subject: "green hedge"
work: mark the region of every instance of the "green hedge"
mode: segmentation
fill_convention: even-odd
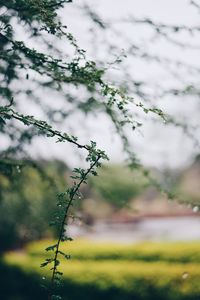
[[[84,256],[82,252],[82,261],[75,260],[63,261],[62,266],[62,271],[64,272],[63,285],[60,291],[64,299],[69,300],[91,300],[95,299],[124,300],[200,300],[200,264],[196,263],[170,263],[166,261],[157,261],[153,262],[147,261],[133,261],[128,259],[112,260],[107,258],[112,256],[114,250],[116,254],[120,248],[124,258],[126,252],[122,252],[133,246],[112,245],[91,243],[84,241],[80,242],[76,242],[68,243],[69,252],[77,251],[77,256],[85,248],[87,260],[83,260]],[[19,290],[16,292],[16,281],[14,286],[16,295],[20,295],[20,290],[24,290],[19,298],[1,298],[7,300],[20,300],[45,299],[44,290],[42,293],[39,286],[39,281],[42,282],[42,276],[44,276],[48,282],[50,273],[47,269],[42,269],[38,266],[45,259],[42,251],[40,250],[50,243],[46,241],[29,245],[27,249],[28,253],[10,253],[5,256],[4,260],[9,268],[14,267],[18,267],[18,271],[22,275],[16,278],[19,283]],[[164,248],[167,256],[175,254],[175,248],[177,249],[177,253],[181,253],[181,245],[186,258],[190,256],[192,249],[196,251],[199,247],[199,243],[185,244],[168,244],[168,247],[160,243],[144,243],[133,247],[139,249],[149,255],[159,250],[164,254]],[[101,260],[96,259],[97,253],[101,253]],[[12,294],[12,282],[8,292]],[[110,248],[109,255],[105,253]],[[95,259],[89,259],[89,252],[91,257]],[[31,295],[30,289],[34,289]],[[103,259],[103,253],[105,258],[107,259]],[[24,275],[24,280],[21,279]]]
[[[63,298],[75,300],[82,299],[86,300],[99,299],[104,295],[108,299],[116,300],[121,299],[125,300],[138,299],[146,300],[165,299],[169,300],[200,299],[200,265],[190,264],[170,264],[158,262],[154,263],[119,261],[110,261],[88,261],[84,262],[72,261],[65,262],[62,270],[64,273],[64,283],[61,291],[63,295],[69,295]],[[26,278],[35,278],[38,273],[38,280],[44,276],[49,278],[49,274],[48,270],[41,270],[38,266],[41,261],[33,261],[32,257],[24,255],[15,255],[6,258],[8,263],[13,266],[18,266],[23,272]],[[36,287],[33,284],[25,286],[21,288],[29,291],[31,287]],[[184,279],[182,275],[188,273],[188,277]]]
[[[185,243],[187,242],[172,243],[154,242],[149,242],[137,244],[127,244],[101,243],[95,243],[90,241],[84,240],[79,240],[74,242],[70,242],[62,246],[62,250],[67,253],[71,254],[73,259],[82,260],[137,260],[153,262],[154,261],[160,261],[185,263],[194,262],[200,262],[200,242]],[[56,243],[52,241],[40,241],[42,242],[31,243],[26,249],[28,254],[34,256],[42,256],[47,254],[44,250],[47,246]]]

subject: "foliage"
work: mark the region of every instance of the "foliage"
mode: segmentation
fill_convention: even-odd
[[[200,242],[189,242],[191,243],[183,242],[146,242],[135,244],[128,244],[126,245],[114,243],[99,243],[86,240],[78,240],[66,245],[62,245],[62,251],[68,250],[72,256],[73,260],[85,261],[88,260],[96,261],[101,260],[122,260],[137,261],[154,262],[159,261],[171,263],[200,263]],[[43,249],[49,244],[49,241],[42,241],[38,242],[30,243],[26,248],[26,253],[30,256],[40,257],[44,255]]]
[[[20,113],[18,110],[20,106],[17,97],[17,91],[12,89],[12,82],[18,80],[24,79],[29,80],[29,74],[35,73],[39,76],[38,85],[44,87],[46,86],[61,92],[63,84],[85,85],[88,90],[94,90],[97,84],[101,89],[101,93],[109,96],[108,102],[110,107],[116,102],[115,97],[116,93],[121,94],[119,90],[109,87],[102,79],[103,70],[98,70],[95,63],[86,60],[84,53],[77,45],[72,35],[66,32],[66,27],[61,24],[57,17],[56,10],[68,1],[47,1],[38,0],[37,3],[30,1],[28,2],[20,1],[8,3],[5,0],[2,4],[7,9],[6,14],[1,14],[1,31],[0,35],[2,68],[1,69],[1,77],[5,79],[4,84],[1,88],[1,94],[5,104],[0,107],[1,132],[9,137],[14,144],[1,154],[2,158],[1,168],[3,173],[6,173],[8,166],[11,174],[13,165],[17,166],[16,155],[23,154],[24,148],[24,144],[31,142],[34,136],[40,134],[50,137],[57,137],[57,142],[69,142],[81,149],[85,149],[88,153],[86,157],[89,166],[86,170],[79,168],[74,169],[73,183],[72,187],[59,194],[57,203],[58,209],[53,221],[51,224],[56,226],[59,232],[57,244],[50,248],[55,254],[54,259],[49,259],[44,262],[42,266],[52,263],[52,285],[49,289],[49,299],[53,299],[57,297],[54,293],[54,286],[59,280],[61,274],[58,270],[59,261],[57,256],[64,255],[59,249],[60,242],[68,239],[65,234],[65,225],[69,210],[76,199],[80,197],[79,189],[82,183],[86,182],[87,177],[90,173],[96,175],[95,167],[100,166],[100,159],[108,159],[104,152],[96,148],[96,143],[92,141],[88,144],[84,145],[80,144],[77,137],[55,130],[48,122],[39,120],[34,117],[27,114]],[[59,39],[63,38],[70,43],[75,50],[75,56],[69,61],[65,61],[51,55],[26,46],[23,41],[16,40],[14,29],[12,22],[13,18],[17,18],[20,24],[26,27],[32,36],[40,39],[42,31],[54,35]],[[30,99],[36,89],[23,90],[23,84],[19,91],[20,95],[28,95]],[[29,130],[25,130],[23,126],[16,126],[16,120],[20,123],[26,126],[33,127]],[[122,99],[118,104],[120,110],[123,109]],[[14,154],[14,161],[7,162],[8,157],[12,159]],[[46,43],[47,49],[50,44]]]
[[[173,259],[173,264],[157,255],[161,251],[164,256],[173,258],[177,248],[178,253],[182,247],[184,255],[189,258],[192,252],[192,247],[198,251],[200,246],[198,242],[189,244],[185,243],[150,243],[134,245],[103,245],[95,243],[78,242],[74,245],[70,244],[71,252],[79,250],[79,256],[84,248],[87,260],[72,260],[68,262],[62,263],[62,270],[64,273],[64,280],[63,284],[59,289],[65,299],[76,299],[80,298],[87,299],[102,299],[102,297],[112,299],[134,299],[139,300],[148,299],[150,300],[155,299],[174,299],[178,300],[183,299],[198,299],[200,291],[199,288],[199,273],[200,269],[199,260],[193,260],[193,263],[186,263],[186,261],[181,262],[178,255]],[[35,259],[30,255],[11,253],[6,255],[5,261],[11,266],[18,266],[23,272],[24,276],[29,278],[33,277],[34,283],[34,274],[41,272]],[[149,261],[147,256],[141,257],[139,262],[137,256],[135,258],[129,256],[130,251],[129,247],[136,248],[138,252],[144,253],[145,251],[151,253],[151,257],[157,257],[156,260]],[[106,256],[108,250],[108,255],[112,252],[123,254],[119,260]],[[41,252],[44,242],[42,243],[30,245],[29,250],[38,248]],[[98,252],[102,254],[101,260],[96,260],[95,255],[90,255],[87,258],[87,252],[92,253]],[[43,270],[43,281],[48,281],[49,275],[48,270]],[[38,256],[37,260],[41,260],[41,256]],[[46,240],[45,244],[49,243]]]
[[[3,242],[0,247],[0,251],[4,251],[11,248],[20,247],[26,242],[44,237],[52,234],[50,230],[49,224],[52,218],[56,208],[55,195],[58,191],[66,186],[66,180],[64,172],[66,172],[66,167],[63,163],[54,161],[56,162],[40,162],[40,169],[36,165],[22,166],[17,165],[11,176],[1,175],[0,180],[0,187],[1,191],[0,200],[0,237]]]
[[[181,173],[178,178],[177,181],[175,188],[177,193],[181,196],[182,199],[185,199],[185,202],[192,207],[193,207],[194,213],[195,211],[199,211],[200,197],[199,183],[200,173],[200,165],[199,154],[195,159],[192,165],[190,166]]]
[[[108,165],[110,166],[103,166],[100,171],[98,178],[91,178],[91,184],[98,197],[111,204],[116,208],[121,208],[128,204],[130,200],[139,194],[143,188],[147,185],[147,181],[141,173],[136,170],[131,172],[129,169],[122,166],[112,165],[114,166]]]
[[[96,169],[101,166],[102,161],[109,159],[103,150],[99,149],[94,141],[82,141],[70,131],[70,125],[75,123],[74,113],[78,111],[84,114],[105,113],[111,121],[122,142],[126,155],[128,164],[133,168],[139,167],[145,174],[144,170],[140,165],[133,152],[126,132],[127,126],[134,131],[142,125],[138,110],[144,115],[151,114],[167,123],[180,124],[164,114],[160,108],[140,100],[136,102],[127,85],[123,84],[116,87],[113,81],[109,82],[106,79],[106,73],[109,65],[96,62],[87,58],[86,52],[78,46],[78,44],[66,25],[61,22],[58,12],[65,4],[69,5],[70,0],[25,0],[8,1],[2,0],[1,4],[0,21],[0,79],[2,83],[0,89],[1,102],[0,107],[0,130],[1,138],[5,140],[7,144],[0,152],[0,170],[5,185],[10,182],[16,169],[30,161],[30,154],[29,147],[38,136],[45,138],[51,138],[58,143],[64,143],[71,144],[79,153],[82,149],[87,164],[86,168],[79,167],[74,168],[72,178],[73,183],[71,187],[66,186],[63,192],[59,192],[57,199],[57,208],[51,224],[56,226],[58,234],[58,239],[56,243],[50,246],[46,250],[54,254],[53,258],[48,258],[43,262],[42,266],[50,265],[52,276],[48,297],[52,300],[61,298],[53,293],[59,284],[62,273],[58,269],[60,262],[59,257],[68,258],[68,255],[60,250],[60,245],[63,241],[70,240],[65,231],[68,221],[69,214],[74,202],[81,199],[80,188],[82,184],[86,183],[89,175],[97,176]],[[89,11],[92,20],[104,29],[103,24],[93,12]],[[66,119],[69,120],[67,133],[60,130]],[[175,31],[183,30],[183,28],[171,27]],[[149,24],[157,29],[155,24],[146,20]],[[20,194],[14,201],[18,201],[22,198]],[[167,28],[160,25],[162,32]],[[127,191],[126,200],[131,196]],[[119,63],[120,59],[116,58],[115,63]],[[45,185],[45,197],[48,195]],[[5,205],[7,210],[11,202]],[[22,214],[26,217],[24,208]],[[62,48],[68,49],[62,52]]]
[[[69,239],[66,235],[67,218],[74,201],[81,198],[79,190],[82,184],[86,182],[88,175],[97,175],[96,168],[101,166],[101,160],[109,159],[104,152],[97,148],[94,141],[84,144],[80,143],[77,137],[71,134],[62,132],[54,128],[49,122],[52,122],[55,115],[59,110],[52,110],[36,92],[40,91],[41,95],[45,89],[46,95],[53,90],[66,101],[71,104],[75,101],[75,108],[82,108],[84,112],[84,105],[80,106],[82,99],[78,103],[66,93],[66,86],[85,88],[86,95],[91,94],[100,97],[100,105],[110,117],[121,137],[128,154],[132,165],[137,165],[135,157],[129,149],[128,140],[122,128],[129,123],[134,130],[142,125],[132,117],[128,110],[129,103],[142,109],[145,113],[152,112],[165,120],[165,114],[158,108],[147,108],[140,102],[134,103],[132,97],[126,95],[121,89],[105,82],[103,77],[106,68],[98,67],[95,62],[87,59],[84,50],[80,49],[74,37],[67,31],[67,27],[60,22],[56,11],[70,0],[58,1],[54,0],[48,1],[38,0],[20,1],[3,2],[1,6],[7,10],[0,15],[1,28],[0,37],[2,67],[0,71],[0,76],[4,80],[0,90],[2,101],[0,111],[1,133],[12,143],[1,154],[1,166],[2,174],[11,173],[13,168],[18,165],[18,157],[23,158],[27,157],[26,144],[30,144],[35,136],[40,135],[52,138],[56,138],[56,142],[67,142],[82,150],[86,150],[86,161],[88,165],[88,169],[75,168],[72,178],[74,182],[72,186],[59,194],[57,204],[58,208],[51,225],[55,225],[58,231],[58,242],[46,249],[54,253],[54,258],[47,259],[40,265],[43,267],[51,264],[52,276],[51,285],[49,289],[49,299],[61,299],[54,294],[54,289],[59,282],[62,274],[58,269],[60,256],[68,257],[60,249],[60,243]],[[35,116],[28,114],[21,104],[24,97],[26,102],[31,100],[38,105],[46,120],[40,120]],[[63,56],[60,50],[52,45],[52,36],[61,42],[65,41],[73,50],[72,54]],[[25,37],[27,32],[35,44],[35,48],[30,47],[25,40],[20,40],[14,24],[16,20]],[[62,121],[69,113],[65,110],[60,115]],[[94,97],[89,96],[86,101],[86,106]],[[42,39],[43,51],[38,48]],[[45,35],[49,35],[49,42]],[[91,106],[93,111],[95,106]]]

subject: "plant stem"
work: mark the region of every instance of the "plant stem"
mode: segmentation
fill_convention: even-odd
[[[70,206],[71,206],[75,196],[79,189],[81,185],[86,179],[88,175],[91,171],[96,165],[100,159],[102,155],[98,155],[96,159],[90,166],[86,171],[85,173],[79,182],[76,186],[76,187],[70,195],[70,198],[65,210],[65,213],[62,221],[59,235],[56,247],[55,254],[54,258],[53,263],[54,264],[52,270],[53,270],[51,280],[49,291],[48,299],[50,300],[52,299],[52,295],[54,288],[54,284],[57,267],[57,260],[59,252],[59,249],[63,234],[64,230],[64,226],[66,225],[65,219],[66,220]]]

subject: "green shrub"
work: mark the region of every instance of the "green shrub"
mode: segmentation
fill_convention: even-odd
[[[164,261],[173,263],[177,262],[179,263],[200,262],[200,243],[198,242],[189,243],[183,242],[170,243],[156,242],[145,242],[137,244],[130,244],[102,243],[92,242],[85,240],[77,240],[64,245],[62,245],[62,250],[72,255],[73,260],[77,259],[78,260],[138,260],[150,262],[157,261]],[[29,244],[26,249],[28,254],[34,256],[43,256],[47,255],[44,250],[47,246],[54,243],[54,242],[46,240],[46,241],[37,242]]]
[[[64,281],[61,291],[65,299],[69,299],[73,300],[78,299],[101,299],[106,296],[106,299],[145,300],[190,300],[199,299],[200,293],[200,287],[199,283],[200,277],[200,264],[170,264],[162,262],[155,262],[151,263],[143,262],[117,261],[71,261],[62,262],[62,270],[64,273]],[[39,265],[42,260],[42,256],[34,259],[30,256],[22,254],[11,254],[6,257],[7,264],[18,266],[24,272],[26,277],[31,277],[40,274],[40,277],[45,276],[48,282],[49,271],[44,269],[40,269]],[[182,275],[188,273],[188,278]]]
[[[64,300],[98,300],[102,299],[117,300],[196,300],[200,299],[200,243],[196,242],[190,243],[144,243],[132,245],[108,244],[96,243],[84,240],[80,240],[75,242],[70,242],[62,246],[64,251],[71,254],[74,259],[65,261],[62,257],[61,269],[64,273],[63,284],[60,291]],[[41,261],[42,263],[46,255],[44,249],[53,242],[46,240],[47,241],[33,242],[26,247],[26,251],[21,253],[11,252],[5,255],[4,260],[7,266],[0,267],[0,275],[6,283],[1,294],[3,300],[41,300],[46,298],[45,291],[41,291],[39,281],[48,283],[50,276],[49,269],[40,268]],[[14,283],[8,284],[14,280]]]

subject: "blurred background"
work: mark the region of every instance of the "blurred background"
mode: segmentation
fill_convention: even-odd
[[[198,1],[173,0],[129,1],[92,1],[76,1],[59,11],[59,16],[76,38],[81,47],[85,49],[89,59],[94,59],[98,65],[107,68],[105,79],[128,92],[137,101],[149,106],[161,108],[168,117],[165,122],[152,114],[147,114],[136,107],[129,110],[140,125],[131,130],[124,128],[132,150],[137,158],[148,172],[143,172],[138,168],[130,169],[127,165],[127,154],[124,150],[123,140],[102,108],[98,104],[99,95],[80,87],[69,87],[61,92],[46,90],[37,83],[42,80],[30,71],[29,76],[30,82],[13,80],[12,87],[16,93],[16,102],[19,110],[49,121],[59,129],[78,135],[83,143],[92,140],[97,141],[98,147],[104,149],[110,158],[110,162],[102,166],[97,177],[90,177],[87,185],[82,186],[81,191],[83,198],[73,206],[66,233],[74,240],[62,245],[63,250],[71,255],[71,260],[62,261],[63,283],[60,288],[63,299],[78,300],[106,299],[113,300],[121,299],[126,300],[197,300],[200,296],[200,170],[199,125],[200,100],[199,79],[200,69],[199,52],[200,48],[199,37],[200,30],[199,19],[200,7]],[[85,165],[82,154],[68,145],[55,143],[32,132],[33,138],[21,146],[18,131],[12,131],[12,125],[7,132],[0,130],[1,138],[0,160],[13,158],[18,160],[14,167],[9,168],[9,164],[0,164],[0,260],[1,296],[3,300],[46,299],[46,291],[43,285],[48,285],[49,273],[48,269],[41,269],[40,265],[49,254],[45,250],[56,238],[57,230],[49,225],[57,209],[56,202],[56,195],[71,185],[72,167]],[[13,18],[12,22],[16,25],[16,37],[25,41],[31,47],[43,49],[39,39],[30,37],[26,27]],[[60,51],[64,57],[71,51],[62,40],[57,44],[52,37],[48,42],[55,45],[49,52]]]
[[[61,250],[69,255],[68,259],[61,258],[61,265],[60,270],[64,273],[61,285],[57,291],[66,299],[101,299],[106,296],[112,299],[156,299],[198,299],[200,292],[199,288],[200,268],[200,230],[199,197],[200,161],[198,155],[192,165],[180,171],[165,170],[164,181],[168,180],[168,185],[172,191],[179,195],[179,202],[175,199],[171,200],[148,182],[147,178],[138,171],[132,171],[123,165],[103,165],[98,177],[90,178],[88,184],[82,187],[81,192],[84,198],[74,206],[68,221],[67,234],[74,240],[62,243]],[[44,286],[48,286],[50,273],[49,268],[40,268],[41,263],[52,254],[44,250],[50,245],[55,244],[57,233],[54,227],[49,225],[57,208],[55,203],[55,195],[59,188],[64,189],[70,182],[71,171],[63,162],[56,160],[38,162],[45,169],[45,177],[32,166],[22,168],[20,179],[13,174],[13,181],[9,181],[5,176],[1,176],[1,202],[0,217],[1,261],[0,266],[2,299],[44,299],[48,296]],[[163,177],[163,173],[155,167],[152,171],[156,179]]]

